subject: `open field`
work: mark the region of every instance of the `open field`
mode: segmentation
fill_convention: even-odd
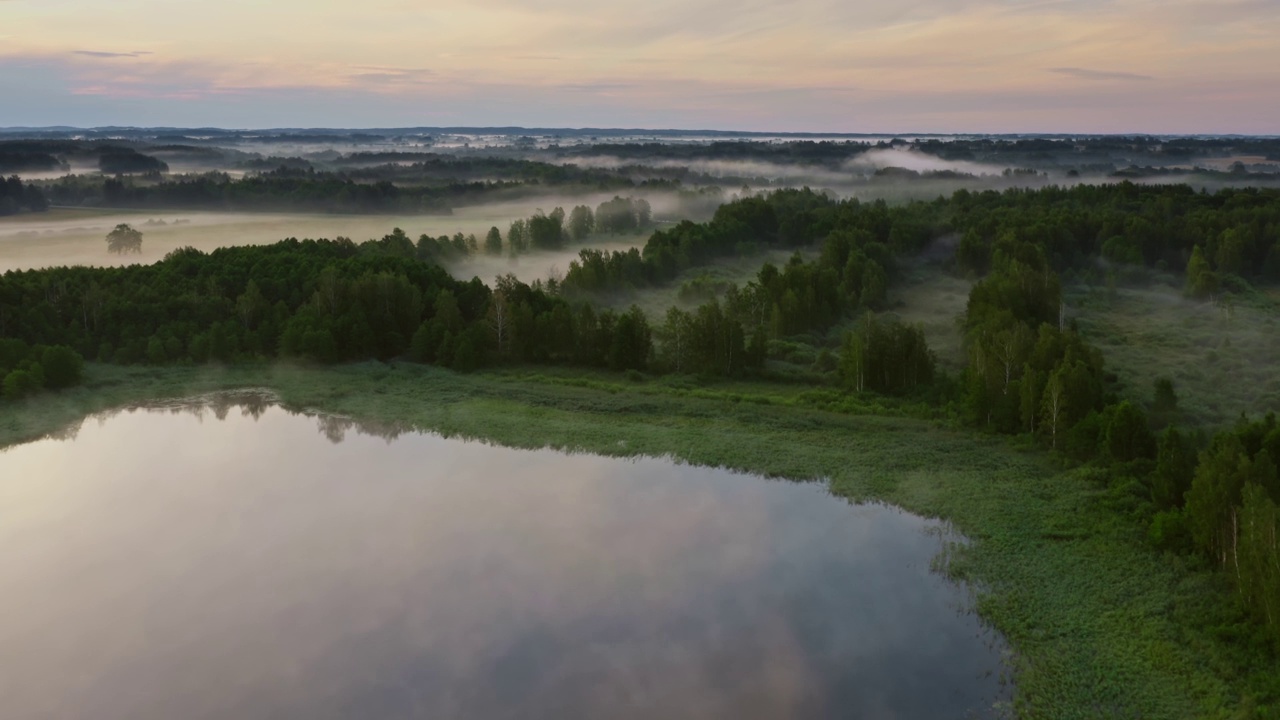
[[[347,416],[368,432],[389,436],[415,428],[521,447],[552,447],[610,455],[670,456],[687,462],[797,479],[825,479],[834,494],[856,501],[885,501],[919,514],[946,519],[973,542],[953,548],[945,563],[953,576],[977,584],[981,614],[1007,635],[1014,649],[1019,710],[1024,717],[1054,718],[1227,716],[1251,702],[1246,695],[1276,698],[1277,668],[1249,666],[1250,655],[1230,642],[1230,627],[1240,619],[1222,605],[1215,577],[1149,550],[1137,529],[1119,519],[1110,494],[1085,471],[1063,472],[1038,452],[1021,452],[1002,440],[945,428],[916,416],[928,411],[792,386],[746,383],[701,386],[680,378],[628,380],[610,373],[506,370],[463,376],[425,366],[373,363],[325,369],[284,366],[150,369],[90,366],[87,386],[5,407],[0,416],[0,446],[55,432],[73,432],[86,414],[142,401],[237,388],[262,388],[276,393],[285,405]]]
[[[452,215],[395,215],[391,216],[147,211],[57,208],[43,214],[0,217],[0,272],[66,265],[109,266],[157,262],[174,249],[189,246],[208,252],[224,246],[269,244],[292,236],[299,239],[348,237],[358,242],[384,236],[398,226],[414,239],[421,235],[475,234],[480,241],[491,227],[498,227],[505,236],[511,221],[531,216],[537,210],[554,208],[546,199],[461,208]],[[553,268],[563,272],[578,253],[577,246],[563,251],[531,254],[515,259],[478,257],[455,263],[449,269],[464,280],[476,275],[487,283],[500,273],[513,272],[525,282],[546,278]],[[127,223],[144,233],[142,254],[120,256],[107,253],[105,235],[118,223]],[[626,249],[643,244],[649,233],[638,233],[630,236],[594,236],[585,244],[603,249]]]
[[[1218,427],[1234,422],[1242,413],[1258,417],[1280,406],[1280,320],[1273,307],[1279,298],[1274,289],[1232,306],[1188,300],[1179,289],[1166,283],[1112,289],[1084,283],[1067,284],[1064,291],[1069,318],[1075,321],[1085,339],[1103,352],[1107,369],[1117,374],[1120,396],[1146,404],[1151,400],[1156,377],[1173,378],[1180,401],[1180,425]],[[911,272],[890,292],[889,311],[904,321],[921,324],[941,366],[949,372],[962,371],[966,360],[958,320],[964,313],[971,282],[931,267]]]
[[[958,373],[966,364],[962,333],[959,321],[964,315],[972,282],[944,272],[934,266],[907,270],[905,279],[892,287],[889,293],[887,314],[892,314],[905,323],[918,324],[922,327],[929,347],[936,353],[940,367],[950,373]]]
[[[1242,412],[1257,417],[1280,406],[1280,318],[1265,296],[1229,306],[1186,299],[1178,288],[1157,284],[1146,287],[1114,289],[1084,285],[1067,287],[1066,296],[1071,316],[1075,318],[1085,338],[1103,352],[1108,367],[1118,375],[1124,396],[1149,402],[1152,396],[1152,383],[1156,377],[1172,377],[1179,398],[1183,424],[1217,426],[1232,423]]]

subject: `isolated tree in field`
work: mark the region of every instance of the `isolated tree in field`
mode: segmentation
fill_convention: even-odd
[[[131,253],[140,254],[143,234],[127,224],[119,224],[106,236],[109,252],[117,254],[126,254]]]

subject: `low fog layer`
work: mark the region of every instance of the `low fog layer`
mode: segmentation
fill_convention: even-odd
[[[901,168],[921,173],[946,171],[976,175],[1000,175],[1008,165],[987,164],[974,162],[948,160],[920,151],[897,148],[871,150],[850,160],[845,166],[850,170],[863,173],[891,167]]]
[[[391,216],[159,211],[122,211],[87,209],[55,209],[47,213],[0,217],[0,272],[66,265],[114,266],[158,261],[171,251],[188,245],[206,252],[225,246],[267,244],[291,237],[300,239],[348,237],[357,242],[384,237],[398,227],[415,240],[423,233],[436,237],[461,233],[482,239],[491,227],[498,227],[505,237],[512,221],[563,206],[567,211],[577,204],[595,205],[613,197],[612,193],[579,197],[548,197],[462,208],[451,215],[395,215]],[[562,272],[577,253],[577,248],[568,253],[531,254],[512,263],[505,258],[479,258],[458,265],[456,271],[490,282],[497,273],[514,272],[524,280],[546,278],[548,269],[557,265]],[[119,223],[127,223],[144,233],[141,255],[110,255],[104,237]],[[589,246],[625,249],[643,243],[647,234],[622,240],[605,235],[592,237]],[[657,216],[675,209],[674,197],[668,193],[646,194]]]

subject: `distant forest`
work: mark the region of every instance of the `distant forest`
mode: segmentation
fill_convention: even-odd
[[[100,139],[61,137],[0,139],[0,173],[67,172],[66,177],[36,183],[52,204],[147,209],[206,209],[362,213],[445,213],[458,206],[554,191],[577,194],[650,190],[692,193],[702,189],[802,186],[893,187],[927,179],[975,188],[1076,182],[1076,178],[1192,182],[1210,186],[1280,183],[1280,140],[1265,138],[1043,137],[954,137],[866,141],[793,139],[768,141],[734,138],[696,142],[592,141],[580,134],[567,134],[547,144],[525,136],[507,137],[509,145],[441,148],[432,137],[415,136],[411,149],[400,136],[369,133],[321,134],[151,133],[139,131]],[[277,143],[327,143],[328,148],[287,156],[254,152]],[[694,203],[687,215],[703,219],[715,206]],[[883,164],[916,159],[929,170]],[[866,165],[861,159],[877,151],[893,151]],[[360,148],[344,154],[337,149],[345,142]]]
[[[48,209],[49,203],[47,197],[39,187],[33,184],[23,182],[19,176],[14,175],[6,179],[0,177],[0,216],[12,215],[24,212],[42,212]]]

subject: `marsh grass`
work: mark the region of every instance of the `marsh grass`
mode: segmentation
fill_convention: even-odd
[[[1121,395],[1150,402],[1155,377],[1173,378],[1182,414],[1180,424],[1216,427],[1231,423],[1242,413],[1257,417],[1280,408],[1280,319],[1273,302],[1266,294],[1235,300],[1232,305],[1184,299],[1179,288],[1157,282],[1146,286],[1110,289],[1092,285],[1069,286],[1065,297],[1085,339],[1102,350],[1108,367],[1119,379]]]
[[[907,270],[902,282],[895,284],[889,298],[887,312],[897,316],[902,322],[922,325],[927,344],[935,352],[940,367],[950,373],[958,373],[966,364],[963,338],[958,319],[964,315],[972,282],[947,273],[937,266],[923,266]]]
[[[941,568],[976,589],[979,614],[1009,638],[1018,714],[1038,718],[1163,718],[1230,717],[1278,699],[1280,671],[1271,653],[1239,644],[1233,632],[1243,624],[1214,575],[1148,549],[1138,528],[1115,511],[1109,491],[1088,470],[1064,471],[1039,451],[1019,449],[1002,440],[948,428],[902,404],[839,397],[839,393],[757,382],[705,384],[691,378],[635,379],[616,374],[517,369],[463,376],[425,366],[372,363],[332,368],[284,366],[149,369],[90,366],[87,386],[0,408],[0,444],[7,445],[77,427],[85,415],[149,400],[245,387],[268,388],[288,407],[332,413],[385,428],[415,429],[527,448],[548,447],[613,456],[667,456],[679,461],[793,479],[827,482],[833,495],[852,501],[884,501],[921,515],[944,519],[970,542],[949,544]]]
[[[1147,405],[1153,397],[1153,381],[1158,377],[1173,378],[1179,399],[1180,425],[1212,428],[1230,424],[1243,413],[1257,418],[1280,407],[1280,305],[1280,290],[1269,289],[1230,302],[1199,302],[1184,297],[1177,277],[1147,272],[1141,275],[1139,284],[1115,287],[1086,282],[1069,283],[1063,288],[1068,318],[1075,322],[1085,339],[1103,352],[1107,370],[1116,374],[1118,395]],[[952,374],[963,369],[966,361],[957,317],[963,316],[971,283],[933,266],[911,270],[891,296],[888,311],[906,322],[920,323],[941,367]]]

